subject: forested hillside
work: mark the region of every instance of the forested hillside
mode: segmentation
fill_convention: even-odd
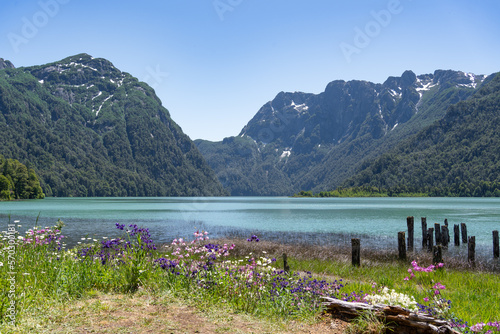
[[[356,186],[373,186],[393,193],[410,192],[418,193],[422,192],[435,196],[500,196],[500,74],[497,74],[471,97],[466,101],[450,106],[444,117],[379,158],[365,163],[358,174],[343,184],[347,187]]]
[[[5,65],[0,71],[0,151],[5,157],[31,164],[38,174],[44,193],[48,196],[189,196],[224,195],[225,191],[192,141],[171,118],[152,88],[130,75],[115,68],[110,61],[81,54],[51,64],[16,69]]]

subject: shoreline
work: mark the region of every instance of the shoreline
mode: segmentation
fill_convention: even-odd
[[[290,258],[305,261],[326,261],[347,263],[351,263],[351,248],[332,245],[315,245],[274,241],[262,240],[258,242],[249,242],[244,238],[217,238],[211,239],[209,243],[229,244],[235,244],[235,249],[231,252],[231,256],[238,257],[244,256],[252,252],[266,252],[268,257],[274,257],[279,261],[285,253]],[[377,266],[388,264],[401,263],[407,265],[413,260],[424,263],[431,264],[433,259],[432,252],[418,250],[411,252],[407,252],[407,260],[399,260],[397,249],[377,249],[361,248],[361,266]],[[447,253],[443,253],[443,261],[447,269],[462,271],[496,273],[500,273],[500,259],[492,259],[490,261],[477,257],[474,265],[470,264],[465,257],[448,256]],[[162,244],[162,246],[170,244]]]

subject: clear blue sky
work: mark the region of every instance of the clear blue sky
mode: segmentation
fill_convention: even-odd
[[[399,76],[409,68],[417,74],[431,73],[437,69],[452,69],[485,75],[500,71],[500,2],[496,0],[477,1],[459,0],[382,0],[345,1],[323,0],[148,0],[143,1],[115,0],[11,0],[2,2],[0,16],[0,57],[11,60],[16,67],[43,64],[83,52],[110,60],[120,70],[128,72],[151,85],[175,120],[192,139],[220,140],[227,136],[236,135],[261,107],[281,91],[299,91],[320,93],[330,81],[358,79],[382,83],[389,76]]]

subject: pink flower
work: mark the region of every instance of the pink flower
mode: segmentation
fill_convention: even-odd
[[[435,284],[433,288],[435,289],[439,289],[444,290],[445,288],[445,286],[438,282],[438,283]]]
[[[409,268],[408,271],[408,273],[412,273],[413,272],[411,268]]]
[[[423,301],[424,300],[426,302],[430,301],[429,300],[429,298],[428,297],[424,297]]]
[[[438,262],[437,267],[440,268],[444,267],[444,263],[439,263]]]
[[[404,281],[408,281],[409,279],[409,277],[405,277],[404,280]]]

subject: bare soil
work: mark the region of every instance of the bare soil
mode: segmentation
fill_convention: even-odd
[[[344,333],[345,328],[348,324],[341,320],[325,315],[317,323],[311,324],[296,322],[267,321],[242,314],[230,313],[213,306],[208,309],[202,310],[186,305],[181,301],[172,300],[169,298],[161,300],[155,299],[139,293],[134,295],[104,294],[66,306],[59,315],[49,318],[43,326],[39,326],[35,332],[42,333],[78,333],[82,334],[93,333],[168,333],[176,334],[187,333],[204,333],[208,334],[225,333],[253,333],[257,334],[272,333],[302,333],[321,334],[326,333],[337,334]]]

